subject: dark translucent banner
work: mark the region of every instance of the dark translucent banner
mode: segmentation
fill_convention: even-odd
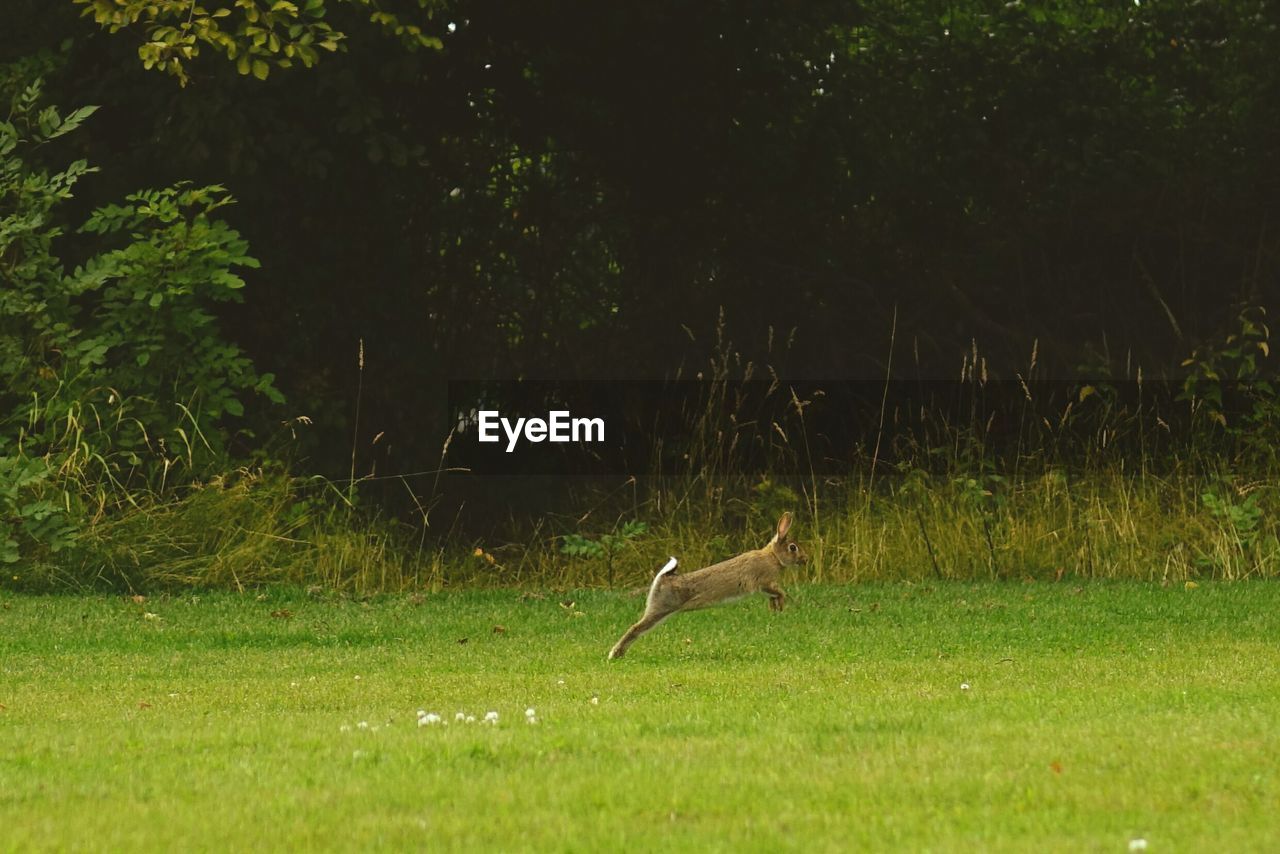
[[[770,471],[781,474],[840,473],[871,456],[885,463],[962,442],[978,445],[983,454],[1072,454],[1103,449],[1112,454],[1147,453],[1246,424],[1257,417],[1260,395],[1252,386],[1235,385],[1216,388],[1208,400],[1190,398],[1180,384],[1147,382],[971,381],[675,382],[455,381],[449,386],[450,438],[448,465],[480,474],[523,475],[625,475],[728,474]]]

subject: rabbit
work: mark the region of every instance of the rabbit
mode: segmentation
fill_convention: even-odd
[[[782,567],[807,563],[807,554],[789,535],[793,515],[788,511],[781,516],[773,539],[763,548],[751,551],[685,575],[674,573],[678,561],[673,556],[656,575],[650,587],[645,610],[640,620],[630,627],[607,655],[610,660],[621,658],[633,642],[674,613],[699,609],[730,601],[758,592],[767,594],[771,610],[782,611],[785,601],[785,595],[779,584]]]

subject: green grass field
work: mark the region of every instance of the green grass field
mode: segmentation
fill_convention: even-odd
[[[624,661],[606,663],[605,652],[642,607],[639,598],[599,591],[539,598],[516,591],[481,591],[358,602],[313,600],[300,593],[212,594],[169,599],[0,596],[0,850],[452,849],[457,850],[1129,850],[1131,840],[1146,839],[1150,851],[1262,851],[1280,843],[1280,586],[1259,582],[1182,587],[1122,583],[792,587],[788,611],[771,615],[762,598],[673,619],[637,643]],[[454,722],[457,713],[499,712],[498,724]],[[446,724],[417,726],[417,709],[443,715]]]

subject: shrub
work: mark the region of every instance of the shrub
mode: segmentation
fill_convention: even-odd
[[[258,374],[247,356],[219,333],[211,305],[239,299],[244,282],[235,270],[259,266],[239,233],[212,214],[234,201],[222,186],[193,187],[187,184],[135,193],[124,204],[99,207],[81,228],[87,258],[68,273],[57,251],[64,230],[59,215],[79,180],[96,170],[81,159],[56,172],[40,167],[34,155],[47,144],[73,131],[95,111],[86,106],[64,116],[55,107],[40,106],[41,86],[37,81],[13,95],[9,120],[0,123],[0,371],[8,380],[0,395],[0,560],[12,562],[65,548],[77,527],[112,506],[131,503],[131,490],[162,491],[226,464],[226,439],[250,394],[281,402],[271,374]]]

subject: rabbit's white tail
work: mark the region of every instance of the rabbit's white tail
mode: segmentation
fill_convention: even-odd
[[[648,599],[652,599],[654,593],[662,579],[676,568],[678,561],[673,555],[666,564],[655,576],[652,582],[648,595]]]

